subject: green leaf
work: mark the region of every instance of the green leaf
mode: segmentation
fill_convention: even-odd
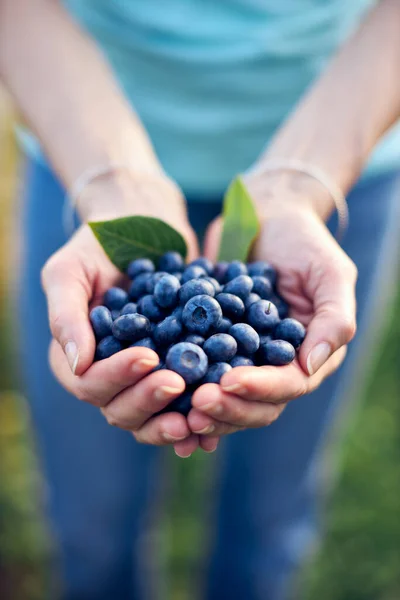
[[[106,221],[88,223],[97,239],[110,259],[121,271],[125,271],[129,263],[136,258],[149,258],[156,261],[167,251],[177,251],[185,258],[188,251],[183,236],[165,222],[156,218],[141,216],[132,216]]]
[[[259,231],[259,222],[253,202],[241,178],[237,177],[230,185],[225,195],[223,211],[223,228],[220,245],[218,259],[224,261],[240,260],[246,262],[252,246]]]

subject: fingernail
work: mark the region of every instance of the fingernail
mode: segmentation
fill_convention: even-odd
[[[181,437],[174,436],[166,432],[165,431],[162,435],[163,439],[168,443],[173,443],[184,440],[188,436],[179,436]]]
[[[312,349],[309,354],[307,360],[307,368],[309,375],[315,374],[329,358],[332,352],[330,344],[326,342],[322,342]]]
[[[204,449],[202,450],[206,453],[212,453],[216,451],[218,449],[216,448],[209,450],[204,450]]]
[[[223,385],[221,386],[224,392],[233,393],[241,395],[246,393],[246,389],[242,384],[238,383],[226,386]]]
[[[220,403],[212,402],[199,407],[195,407],[199,410],[207,412],[210,412],[215,415],[220,414],[223,412],[223,407]]]
[[[140,359],[135,361],[132,365],[132,371],[135,373],[139,373],[143,371],[144,369],[149,368],[153,368],[158,365],[159,361],[156,359]]]
[[[181,393],[181,389],[167,386],[161,386],[154,391],[154,397],[156,401],[160,401],[161,402],[170,399],[171,397]]]
[[[211,424],[212,425],[207,426],[201,430],[196,430],[193,432],[199,435],[206,435],[211,433],[215,430],[215,426]]]
[[[175,454],[180,458],[186,459],[184,458],[190,458],[191,454],[186,455],[182,455],[178,453],[179,452],[175,450]]]
[[[64,350],[66,356],[70,367],[73,374],[75,375],[75,374],[79,359],[79,353],[76,345],[74,341],[70,341],[66,343]]]

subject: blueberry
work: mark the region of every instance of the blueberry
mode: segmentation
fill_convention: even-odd
[[[182,272],[178,271],[176,271],[172,273],[173,276],[177,278],[179,282],[181,282],[182,276]]]
[[[147,280],[145,288],[147,288],[146,289],[145,293],[149,294],[153,294],[154,292],[155,287],[157,283],[160,279],[166,275],[168,275],[168,273],[163,271],[159,271],[151,275],[151,277]]]
[[[213,277],[220,283],[224,283],[225,279],[226,272],[228,268],[228,263],[226,262],[219,262],[214,266],[213,273]]]
[[[183,308],[182,306],[178,306],[172,311],[171,316],[172,316],[176,317],[180,322],[182,319]]]
[[[180,338],[182,331],[182,325],[180,321],[175,317],[171,315],[167,317],[162,321],[155,326],[153,333],[153,338],[157,345],[158,346],[167,346],[175,342]]]
[[[102,339],[98,344],[96,348],[95,360],[102,360],[108,358],[114,354],[122,350],[123,347],[120,341],[111,335]]]
[[[179,253],[174,251],[171,251],[166,253],[160,258],[158,266],[160,270],[165,272],[172,273],[176,271],[182,271],[184,267],[184,259]]]
[[[120,315],[129,314],[134,314],[138,312],[137,309],[137,304],[132,302],[128,302],[123,308],[120,313]]]
[[[253,292],[259,295],[263,299],[271,299],[273,292],[272,286],[270,280],[265,277],[259,275],[252,277],[253,283]]]
[[[136,301],[142,296],[147,293],[147,283],[152,280],[152,273],[146,272],[144,273],[140,273],[133,281],[131,285],[129,290],[129,294],[132,299]]]
[[[145,316],[151,321],[157,322],[165,318],[166,315],[164,310],[157,304],[153,295],[147,294],[140,298],[137,305],[137,312]]]
[[[232,294],[223,293],[217,294],[216,299],[220,305],[224,316],[236,321],[241,319],[245,312],[245,307],[243,301],[239,297]]]
[[[204,277],[200,279],[196,279],[190,280],[183,284],[179,291],[179,299],[181,304],[186,304],[189,299],[197,295],[203,294],[211,296],[215,296],[215,289],[211,282],[207,281]]]
[[[261,298],[258,294],[254,293],[250,293],[247,297],[244,302],[245,306],[245,309],[248,310],[248,309],[251,305],[252,304],[260,300]]]
[[[225,362],[217,362],[210,366],[202,382],[203,383],[219,383],[223,375],[228,372],[232,369],[231,365]]]
[[[236,261],[233,261],[229,264],[225,274],[225,281],[229,282],[230,281],[235,278],[241,275],[247,275],[247,268],[245,264],[243,262],[235,260]]]
[[[106,337],[111,335],[112,329],[112,322],[113,322],[111,314],[108,308],[104,306],[97,306],[91,310],[90,315],[90,319],[92,326],[94,332],[97,340],[100,340]]]
[[[276,271],[272,265],[265,261],[256,261],[248,265],[248,271],[250,276],[256,276],[260,275],[269,279],[272,285],[274,285],[276,281],[277,276]]]
[[[273,340],[271,339],[273,339],[271,335],[265,334],[261,334],[260,336],[259,334],[260,344],[261,345]]]
[[[246,300],[253,288],[253,280],[249,276],[245,275],[240,275],[232,279],[224,286],[224,293],[234,294],[240,298],[244,301]]]
[[[289,315],[289,306],[287,302],[282,298],[278,296],[272,296],[271,300],[276,306],[278,310],[279,315],[282,320],[288,317]]]
[[[201,279],[203,280],[201,281],[206,281],[210,282],[213,286],[216,294],[220,293],[222,291],[220,283],[213,277],[205,277]]]
[[[237,351],[237,343],[233,336],[225,333],[217,333],[208,338],[205,342],[203,348],[211,362],[228,362],[234,357]]]
[[[150,337],[146,337],[144,338],[139,340],[131,344],[130,347],[145,347],[150,349],[156,352],[157,350],[155,342]]]
[[[127,269],[127,274],[130,279],[134,279],[138,274],[146,272],[152,273],[155,269],[154,263],[150,259],[142,258],[138,259],[132,261],[129,265]]]
[[[195,279],[196,279],[207,276],[207,272],[200,266],[195,265],[193,266],[188,266],[183,272],[182,279],[182,283],[185,283],[190,280]]]
[[[137,314],[127,314],[119,317],[114,321],[112,329],[113,335],[120,340],[133,342],[148,336],[150,332],[150,322],[145,316]]]
[[[192,391],[186,391],[171,402],[163,409],[155,414],[157,415],[170,412],[176,412],[186,416],[188,415],[192,407]]]
[[[254,366],[254,363],[250,358],[238,355],[236,355],[230,362],[231,367],[233,368],[241,366]]]
[[[203,268],[206,272],[208,275],[212,275],[214,268],[213,263],[207,258],[203,257],[199,257],[191,262],[189,266],[199,266]]]
[[[159,306],[166,308],[171,308],[177,305],[178,299],[178,293],[181,286],[179,280],[171,274],[167,274],[160,279],[156,284],[154,290],[154,297]]]
[[[166,362],[167,368],[176,372],[181,375],[187,384],[193,383],[203,378],[207,371],[208,367],[208,361],[207,356],[203,350],[197,345],[186,342],[182,342],[173,346],[167,353]]]
[[[260,346],[259,355],[264,365],[282,366],[291,363],[295,357],[295,349],[289,342],[282,340],[274,340]]]
[[[201,347],[203,347],[205,340],[203,337],[197,334],[189,334],[181,341],[183,341],[195,344]]]
[[[232,322],[229,318],[223,317],[220,323],[217,328],[216,327],[215,333],[228,333],[230,329],[232,326]]]
[[[157,364],[151,372],[155,372],[157,371],[166,369],[166,366],[164,361],[160,360],[158,366]]]
[[[183,309],[182,322],[189,331],[205,336],[218,327],[222,318],[222,311],[218,302],[212,297],[203,294],[201,295],[195,296],[188,301]]]
[[[236,340],[239,353],[247,355],[252,355],[258,350],[260,343],[259,335],[251,326],[245,323],[237,323],[231,327],[229,332],[232,337]]]
[[[248,322],[258,333],[268,333],[272,331],[279,322],[279,318],[278,311],[274,304],[266,300],[261,300],[251,305],[248,311]]]
[[[295,319],[291,318],[286,318],[279,323],[276,327],[274,331],[274,339],[284,340],[292,344],[297,350],[305,338],[306,332],[305,327],[301,323]]]
[[[111,311],[111,316],[113,321],[114,321],[121,315],[121,311],[119,310],[114,310],[116,309],[112,310]]]
[[[113,287],[106,291],[104,298],[104,305],[110,310],[119,310],[123,308],[123,307],[129,300],[127,292],[121,288],[117,287]]]

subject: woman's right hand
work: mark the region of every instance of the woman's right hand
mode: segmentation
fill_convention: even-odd
[[[185,390],[184,380],[176,373],[166,370],[151,372],[159,362],[157,354],[150,349],[139,347],[129,348],[107,359],[94,363],[95,340],[88,316],[91,305],[100,304],[104,292],[111,286],[120,284],[125,279],[110,261],[87,225],[82,225],[68,243],[49,259],[42,272],[42,280],[47,299],[51,332],[53,337],[50,348],[50,363],[55,375],[63,387],[79,399],[99,407],[109,423],[132,432],[138,441],[156,445],[174,444],[178,455],[189,456],[199,446],[199,437],[191,433],[186,418],[177,413],[169,413],[151,418]],[[198,252],[196,237],[188,221],[183,196],[168,181],[164,181],[158,176],[137,181],[124,174],[112,181],[106,181],[89,186],[81,200],[80,205],[85,219],[97,220],[137,214],[144,214],[164,219],[181,232],[187,242],[189,260],[195,258]],[[201,444],[205,449],[213,450],[217,441],[209,440]]]

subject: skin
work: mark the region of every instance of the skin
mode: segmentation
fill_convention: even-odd
[[[88,320],[89,308],[98,302],[106,289],[122,280],[85,224],[66,245],[52,257],[43,269],[43,284],[48,300],[50,324],[53,336],[50,352],[51,367],[62,385],[81,400],[98,406],[110,424],[130,430],[139,442],[158,445],[173,445],[178,456],[187,457],[199,446],[207,452],[215,450],[220,436],[243,428],[267,426],[280,416],[287,402],[315,389],[344,359],[347,344],[355,333],[355,296],[356,268],[330,235],[324,223],[334,208],[326,189],[305,175],[289,173],[247,175],[246,183],[257,206],[262,226],[254,257],[270,261],[280,271],[280,291],[293,308],[293,315],[309,327],[297,361],[285,367],[240,367],[224,375],[220,385],[208,384],[196,390],[188,419],[178,414],[151,416],[183,391],[183,379],[168,370],[149,374],[158,359],[150,349],[132,348],[92,365],[95,341]],[[22,114],[40,139],[56,173],[69,190],[81,173],[95,165],[116,161],[133,163],[133,173],[114,173],[86,187],[77,207],[83,222],[132,214],[145,214],[163,218],[180,230],[187,240],[191,259],[198,255],[197,241],[189,224],[182,193],[166,179],[144,128],[116,85],[112,73],[94,44],[72,21],[57,0],[0,0],[0,75],[12,93]],[[345,193],[352,187],[376,142],[400,115],[400,3],[396,0],[382,0],[293,111],[257,165],[268,159],[296,158],[320,167]],[[220,234],[220,221],[210,224],[204,253],[214,259]],[[322,344],[325,354],[314,350]]]

